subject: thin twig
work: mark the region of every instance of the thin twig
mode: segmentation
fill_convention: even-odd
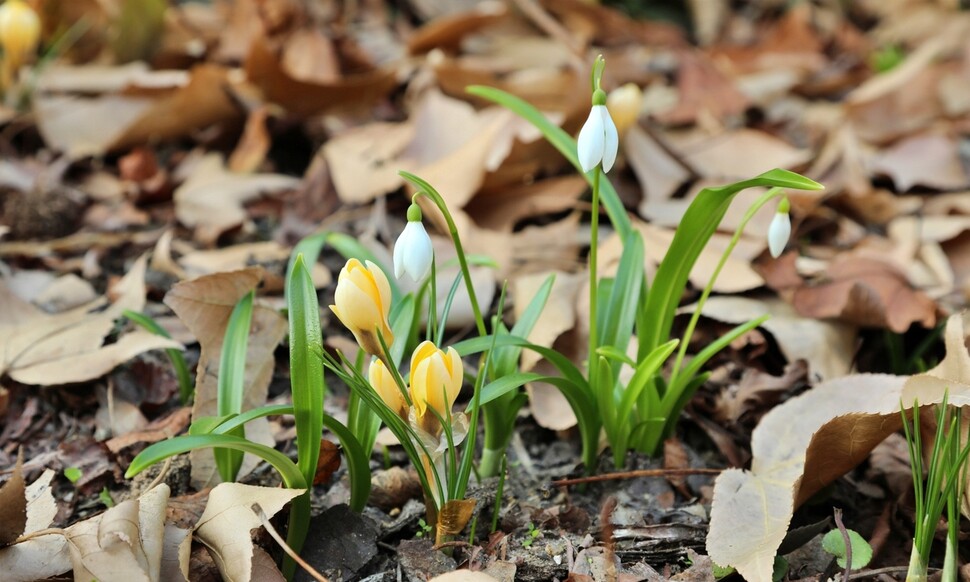
[[[452,547],[467,547],[472,548],[476,547],[469,543],[462,540],[456,540],[454,541],[449,541],[440,543],[433,546],[433,550],[439,550],[443,548]]]
[[[258,517],[267,531],[280,546],[287,555],[288,555],[308,573],[312,577],[319,582],[330,582],[327,578],[321,574],[300,557],[283,539],[271,523],[259,504],[255,503],[250,507]]]
[[[839,508],[834,508],[834,518],[836,525],[840,532],[843,538],[845,547],[845,555],[846,565],[843,577],[843,582],[849,582],[850,578],[850,572],[852,565],[852,553],[851,540],[847,530],[842,521],[842,510]]]
[[[171,466],[173,457],[169,457],[165,460],[164,464],[158,474],[144,491],[150,491],[156,486],[163,482]]]
[[[882,574],[899,574],[908,572],[908,567],[904,566],[899,566],[895,567],[886,567],[877,569],[865,570],[861,570],[850,575],[847,579],[850,580],[869,579]],[[936,569],[928,569],[932,571]]]
[[[625,472],[611,473],[571,479],[564,479],[551,482],[550,486],[557,487],[563,487],[594,482],[610,481],[646,477],[661,477],[676,476],[699,475],[716,475],[721,473],[724,469],[714,469],[696,468],[694,469],[653,469],[637,470]]]

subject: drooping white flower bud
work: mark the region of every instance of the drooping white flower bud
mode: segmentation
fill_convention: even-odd
[[[432,242],[423,225],[420,207],[416,203],[412,203],[408,211],[408,222],[395,244],[393,255],[395,277],[399,279],[406,273],[414,282],[422,282],[430,273],[434,256]]]
[[[769,226],[767,235],[769,251],[773,258],[778,258],[784,250],[787,244],[791,234],[791,223],[789,215],[790,203],[786,196],[779,204],[776,212]]]
[[[601,163],[605,173],[613,167],[617,154],[619,139],[617,129],[605,104],[606,100],[606,93],[598,89],[593,93],[593,103],[590,114],[581,130],[577,139],[577,152],[580,165],[584,172],[588,172]]]

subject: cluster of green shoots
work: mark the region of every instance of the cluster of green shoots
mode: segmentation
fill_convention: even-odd
[[[489,87],[471,87],[468,92],[503,105],[530,121],[588,180],[592,188],[589,345],[585,366],[574,363],[566,355],[526,340],[548,300],[554,281],[548,278],[511,329],[503,325],[504,287],[492,320],[485,322],[457,228],[441,195],[423,179],[402,171],[415,190],[406,228],[394,250],[395,276],[408,275],[420,283],[416,291],[405,295],[368,251],[347,235],[327,232],[304,239],[295,247],[286,278],[286,302],[289,321],[290,375],[293,404],[242,410],[246,349],[255,297],[251,292],[235,306],[226,330],[219,370],[218,416],[195,419],[188,433],[150,446],[134,459],[127,473],[129,477],[171,456],[202,448],[214,448],[219,475],[225,482],[236,479],[244,452],[258,456],[278,470],[286,487],[306,489],[313,484],[324,426],[340,439],[348,464],[352,509],[363,510],[370,490],[369,460],[382,423],[395,435],[417,472],[425,493],[428,523],[440,543],[460,533],[474,514],[474,501],[465,498],[474,463],[480,418],[484,429],[479,475],[492,476],[504,469],[504,455],[529,382],[543,382],[558,387],[577,416],[586,470],[595,470],[600,436],[605,431],[617,467],[623,467],[630,448],[653,456],[673,430],[683,407],[706,378],[704,363],[736,338],[759,325],[764,317],[742,324],[689,358],[686,352],[706,298],[748,221],[768,202],[780,200],[770,240],[773,255],[786,244],[790,228],[783,188],[817,190],[822,186],[798,174],[776,169],[749,180],[700,192],[685,214],[652,284],[646,280],[643,238],[631,222],[605,174],[616,159],[617,136],[600,85],[604,62],[599,57],[592,70],[593,108],[578,143],[523,100]],[[675,314],[687,286],[688,275],[738,192],[751,187],[769,188],[748,210],[698,302],[682,338],[670,337]],[[349,259],[339,276],[332,310],[355,337],[360,349],[352,356],[323,349],[318,299],[308,271],[327,243]],[[460,268],[438,313],[437,265],[418,202],[445,218]],[[254,418],[293,414],[297,432],[297,462],[277,450],[247,440],[244,427]],[[597,275],[598,222],[601,204],[625,246],[615,278]],[[444,349],[446,323],[456,293],[464,284],[475,318],[477,335]],[[323,412],[325,368],[351,390],[346,426]],[[296,499],[290,513],[287,543],[299,553],[311,519],[309,491]],[[558,376],[519,371],[521,350],[533,350],[557,368]],[[192,397],[186,368],[178,353],[171,353],[179,375],[183,402]],[[453,406],[464,383],[472,385],[471,401],[462,412]],[[462,357],[478,356],[476,370],[465,372]],[[151,329],[151,320],[129,313],[132,320]],[[290,576],[296,566],[288,561],[283,570]],[[626,365],[633,371],[628,381],[622,373]],[[403,369],[405,354],[411,354],[409,367]]]
[[[914,539],[906,580],[912,582],[927,581],[930,553],[937,528],[944,510],[946,514],[947,530],[944,563],[941,580],[958,580],[959,557],[958,553],[961,504],[966,483],[966,463],[970,450],[970,442],[961,446],[962,429],[962,410],[948,405],[947,393],[936,410],[936,428],[931,448],[924,451],[920,424],[920,410],[918,402],[914,402],[910,421],[901,405],[904,431],[909,447],[910,459],[914,487],[915,507]],[[924,452],[928,457],[924,462]]]

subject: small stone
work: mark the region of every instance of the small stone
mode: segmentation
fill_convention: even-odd
[[[453,571],[458,567],[454,559],[440,551],[433,550],[434,546],[432,540],[403,540],[399,545],[397,550],[400,564],[406,575],[408,580],[412,582],[423,582],[441,574]]]

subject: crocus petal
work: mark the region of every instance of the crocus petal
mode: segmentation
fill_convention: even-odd
[[[584,172],[589,172],[602,160],[603,156],[605,133],[602,114],[596,108],[606,106],[593,106],[589,115],[581,130],[577,139],[577,154],[580,165]]]
[[[604,133],[604,141],[602,161],[603,171],[607,172],[613,167],[617,155],[619,139],[617,129],[606,106],[594,106],[600,109],[603,121]]]
[[[768,243],[770,255],[774,258],[778,258],[784,250],[790,237],[791,231],[791,224],[789,214],[784,212],[776,212],[774,217],[768,228]]]

